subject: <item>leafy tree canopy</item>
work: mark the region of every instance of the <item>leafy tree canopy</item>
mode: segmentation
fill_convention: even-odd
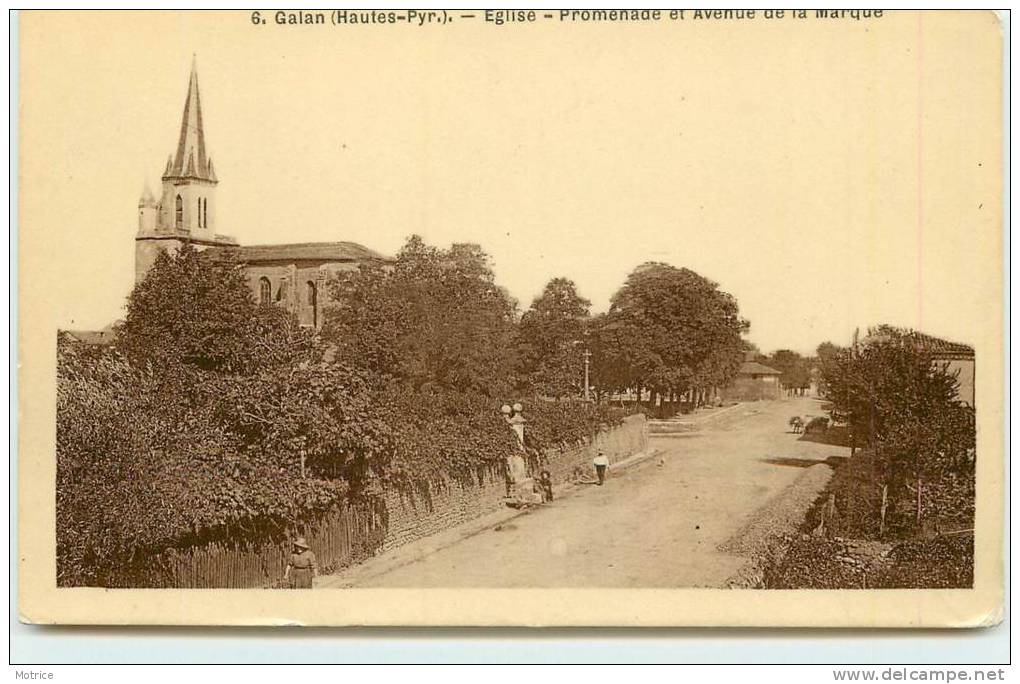
[[[551,397],[577,396],[583,392],[583,370],[590,302],[578,294],[574,282],[565,278],[555,278],[549,282],[522,317],[517,329],[516,346],[518,357],[518,380],[521,387]]]
[[[784,387],[802,389],[810,386],[812,364],[811,359],[805,358],[796,352],[784,349],[775,351],[767,360],[767,364],[777,370],[781,371],[782,375],[780,379]]]
[[[725,384],[733,376],[742,361],[744,348],[741,336],[749,327],[748,322],[740,317],[736,300],[729,294],[719,290],[717,284],[688,269],[679,269],[668,264],[649,262],[635,269],[612,299],[609,312],[598,320],[595,333],[600,383],[608,381],[615,388],[646,387],[663,392]]]
[[[219,255],[198,251],[186,243],[178,252],[160,252],[145,280],[136,285],[128,299],[126,319],[117,331],[117,348],[134,362],[149,362],[156,366],[181,362],[201,369],[236,373],[253,372],[261,367],[291,362],[311,350],[311,334],[299,327],[293,317],[281,307],[256,304],[246,281],[243,269]]]
[[[342,275],[330,285],[338,303],[328,309],[322,338],[336,347],[338,357],[351,364],[403,378],[417,388],[432,384],[451,389],[479,392],[491,395],[504,394],[513,383],[513,337],[517,303],[495,281],[488,255],[475,244],[456,244],[445,250],[428,245],[418,236],[412,236],[400,251],[392,267],[366,267]]]

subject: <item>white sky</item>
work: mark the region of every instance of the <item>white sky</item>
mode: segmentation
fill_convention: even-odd
[[[566,276],[602,311],[631,268],[651,259],[699,271],[736,296],[751,325],[750,339],[766,352],[784,347],[810,353],[820,341],[847,342],[854,327],[890,322],[965,342],[988,315],[988,294],[999,288],[1001,273],[988,270],[987,249],[998,249],[997,85],[996,50],[977,49],[967,23],[991,23],[991,14],[944,20],[896,14],[875,23],[805,24],[801,30],[780,32],[770,25],[456,27],[422,32],[409,27],[307,28],[250,27],[247,14],[53,15],[39,19],[38,35],[22,16],[21,42],[43,36],[46,48],[22,54],[22,116],[39,124],[23,134],[20,151],[46,160],[20,178],[39,204],[18,230],[47,232],[54,272],[21,274],[21,278],[48,277],[62,293],[56,324],[62,327],[98,328],[121,316],[132,281],[136,204],[145,179],[158,195],[159,175],[176,142],[192,53],[197,55],[207,146],[219,175],[217,229],[246,243],[350,240],[392,254],[412,232],[432,243],[479,242],[492,255],[497,278],[526,307],[551,277]]]

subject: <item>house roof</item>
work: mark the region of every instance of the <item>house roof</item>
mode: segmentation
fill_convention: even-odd
[[[937,358],[974,358],[974,352],[973,347],[960,343],[949,341],[909,329],[899,328],[887,325],[880,325],[870,331],[864,342],[895,340],[914,349],[928,353]]]
[[[103,330],[64,330],[60,332],[72,340],[83,344],[94,345],[107,345],[112,343],[116,338],[116,332],[112,329],[108,328]]]
[[[232,249],[231,253],[241,262],[250,263],[284,261],[325,261],[340,262],[363,261],[391,261],[391,259],[362,245],[351,242],[320,242],[318,243],[304,243],[242,246]]]
[[[745,375],[782,375],[781,371],[772,368],[760,363],[752,361],[747,361],[742,364],[738,371],[738,374]]]

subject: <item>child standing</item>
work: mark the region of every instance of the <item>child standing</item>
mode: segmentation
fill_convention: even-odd
[[[593,460],[593,464],[595,468],[598,479],[598,485],[600,486],[604,484],[605,477],[609,464],[608,458],[600,448]]]

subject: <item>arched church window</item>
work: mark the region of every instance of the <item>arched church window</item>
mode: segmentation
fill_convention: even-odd
[[[259,282],[259,300],[260,304],[268,304],[272,302],[271,294],[272,288],[270,280],[266,277],[262,277]]]
[[[277,296],[277,301],[285,301],[287,298],[287,293],[288,289],[286,280],[282,280],[279,286]]]
[[[178,230],[183,228],[183,202],[182,197],[178,195],[175,202],[175,226]]]
[[[203,227],[202,222],[202,199],[198,197],[197,202],[197,208],[196,215],[198,227],[201,228]]]

